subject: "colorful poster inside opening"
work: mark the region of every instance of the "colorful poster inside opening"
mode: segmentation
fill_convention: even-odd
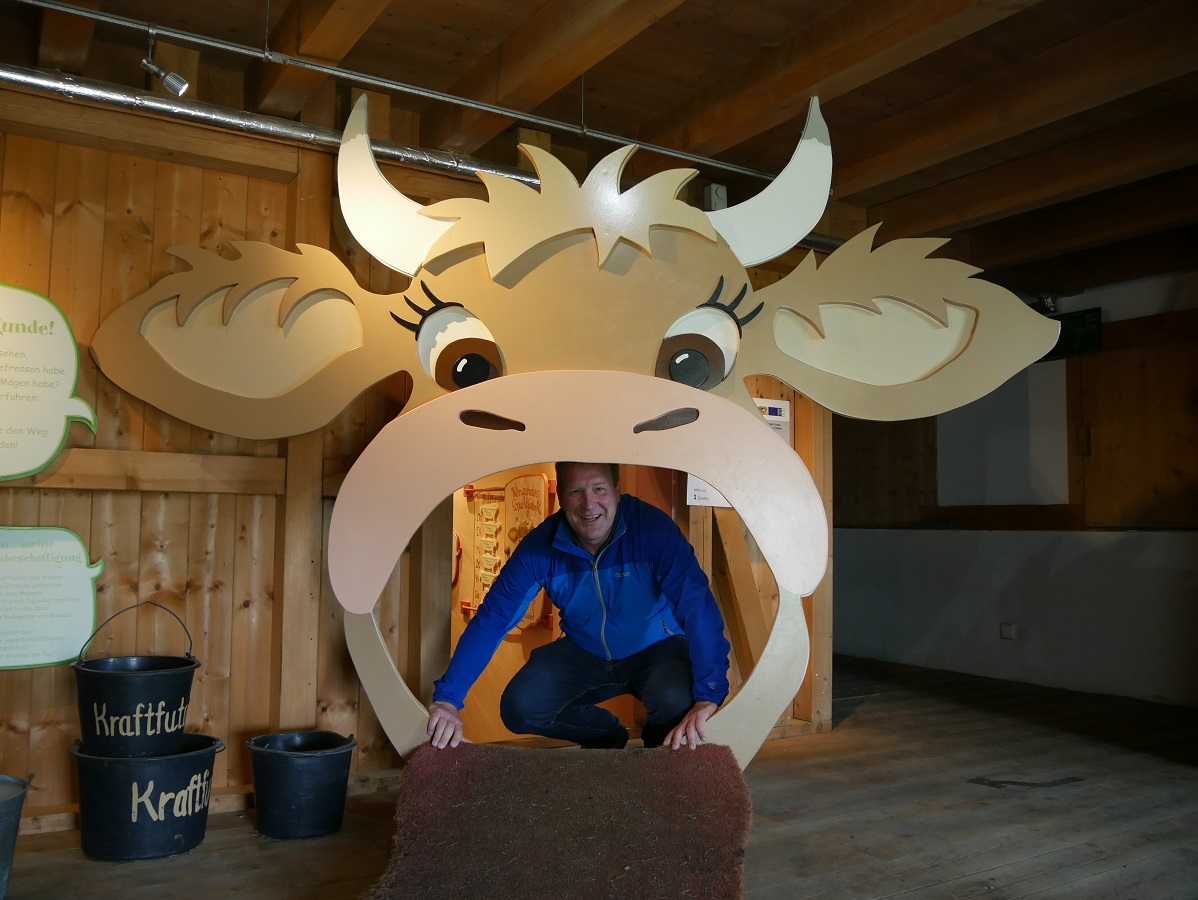
[[[74,395],[78,373],[78,350],[74,336],[59,307],[43,295],[9,285],[0,285],[0,480],[16,479],[35,474],[51,463],[65,444],[69,423],[74,420],[84,422],[95,432],[95,412],[89,403]]]
[[[59,664],[77,659],[95,627],[96,609],[95,581],[103,571],[103,560],[92,564],[82,538],[68,529],[53,527],[0,527],[0,670]]]

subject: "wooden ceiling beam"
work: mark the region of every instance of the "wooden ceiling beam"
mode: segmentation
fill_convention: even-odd
[[[390,5],[390,0],[293,0],[270,35],[270,46],[278,52],[328,65],[337,65]],[[326,80],[326,76],[318,72],[284,64],[257,62],[247,70],[245,95],[250,108],[263,114],[292,118],[298,115],[307,101]]]
[[[647,124],[638,134],[642,141],[704,155],[715,155],[788,120],[805,114],[809,96],[817,96],[826,103],[1034,4],[1037,0],[944,0],[933,4],[920,0],[858,0],[818,20],[779,45],[720,78],[713,88],[699,92],[675,109]]]
[[[1198,198],[1198,165],[1121,189],[1099,194],[1068,204],[1047,209],[981,229],[969,235],[969,262],[983,269],[1024,264],[1056,256],[1107,245],[1198,223],[1198,203],[1176,203],[1179,197]]]
[[[455,96],[519,110],[532,110],[681,4],[684,0],[566,0],[544,4],[447,91]],[[472,153],[512,124],[513,118],[465,107],[447,105],[430,111],[422,117],[421,130],[422,145],[459,153]]]
[[[88,17],[55,10],[45,9],[41,14],[40,40],[38,45],[37,66],[77,74],[83,73],[95,28],[95,21]],[[72,5],[91,10],[99,10],[99,0],[66,0]]]
[[[285,184],[294,179],[298,170],[299,149],[283,142],[172,119],[153,116],[144,112],[111,107],[99,103],[77,102],[34,91],[0,88],[0,132],[7,132],[103,150],[236,174]]]
[[[833,176],[833,195],[846,198],[862,191],[1198,70],[1198,5],[1191,0],[1167,0],[1142,9],[1022,61],[857,132],[837,155]]]
[[[986,279],[1011,289],[1054,296],[1066,296],[1076,294],[1090,288],[1166,274],[1194,271],[1194,249],[1198,244],[1198,224],[1150,235],[1024,265],[986,271]]]
[[[1041,151],[869,209],[870,223],[882,223],[882,234],[888,239],[904,236],[946,235],[1130,183],[1198,163],[1198,101],[1192,100],[1145,117]]]

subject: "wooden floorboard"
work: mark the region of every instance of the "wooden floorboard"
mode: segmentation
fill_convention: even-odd
[[[857,660],[837,659],[834,671],[833,732],[764,747],[746,773],[754,797],[755,823],[746,858],[746,898],[962,898],[975,897],[1198,898],[1198,715],[1196,711]]]
[[[1198,711],[895,665],[837,657],[833,677],[833,731],[766,744],[745,773],[754,801],[754,824],[745,859],[746,900],[860,898],[1047,900],[1198,900]],[[76,832],[20,836],[10,884],[9,899],[147,900],[179,895],[253,900],[357,898],[372,885],[387,864],[394,829],[395,793],[351,795],[343,828],[337,835],[305,841],[273,841],[254,834],[252,812],[212,815],[203,845],[182,857],[108,864],[83,857]],[[596,897],[584,885],[579,897]]]

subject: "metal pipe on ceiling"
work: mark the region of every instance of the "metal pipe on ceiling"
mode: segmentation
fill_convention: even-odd
[[[0,64],[0,85],[35,90],[73,101],[91,102],[256,136],[334,150],[340,146],[341,133],[282,119],[142,90],[131,89],[60,73]],[[371,142],[378,158],[443,173],[471,178],[478,172],[491,173],[515,179],[535,187],[540,184],[535,175],[526,171],[443,151],[429,150],[378,140]]]
[[[53,0],[16,0],[23,5],[52,10],[142,32],[148,36],[163,37],[193,45],[262,61],[309,70],[362,87],[400,93],[492,113],[527,123],[621,145],[636,143],[639,147],[707,167],[769,181],[774,177],[769,173],[657,145],[649,144],[579,125],[450,94],[277,52],[266,48],[257,48],[213,38]]]
[[[0,84],[39,90],[73,100],[94,102],[254,135],[333,149],[340,145],[340,133],[269,116],[102,83],[57,72],[0,64]],[[622,145],[637,141],[579,126],[299,58],[193,34],[52,0],[17,0],[25,5],[54,10],[145,32],[148,38],[162,36],[187,43],[273,63],[308,69],[358,86],[399,92],[502,115],[525,122]],[[372,146],[378,158],[459,177],[491,172],[538,188],[539,180],[534,173],[449,152],[374,140]],[[774,177],[767,173],[655,145],[640,143],[643,148],[712,168],[771,181]],[[830,253],[844,242],[836,237],[812,233],[799,245]]]

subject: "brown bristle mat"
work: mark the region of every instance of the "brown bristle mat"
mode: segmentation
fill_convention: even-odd
[[[543,898],[739,898],[742,890],[744,848],[752,822],[749,792],[730,748],[704,745],[693,751],[643,750],[524,749],[483,744],[463,744],[453,749],[420,748],[405,768],[400,782],[395,845],[387,868],[368,900],[414,900],[450,897],[532,900]]]

